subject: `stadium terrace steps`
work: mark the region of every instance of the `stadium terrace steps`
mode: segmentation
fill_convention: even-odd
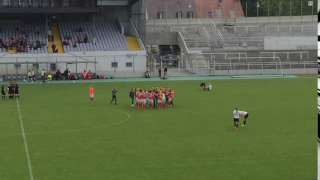
[[[130,50],[139,50],[141,49],[136,37],[132,36],[127,36],[126,39]]]
[[[27,34],[27,43],[29,48],[30,43],[36,44],[36,41],[39,41],[42,46],[41,48],[35,49],[37,50],[28,48],[28,54],[29,53],[47,53],[47,48],[43,45],[46,44],[46,36],[45,25],[37,22],[30,22],[30,24],[26,24],[13,22],[1,22],[0,25],[2,32],[0,32],[0,39],[5,40],[9,42],[10,37],[13,37],[15,40],[21,37],[26,37]],[[25,27],[25,33],[24,35],[20,33],[23,26]],[[5,49],[0,48],[0,52],[6,52]],[[17,26],[19,29],[19,31],[16,31]],[[11,53],[13,52],[8,52]]]
[[[56,23],[50,25],[52,26],[50,27],[52,34],[54,37],[54,42],[56,46],[57,50],[58,48],[58,53],[64,53],[63,43],[62,42],[59,30],[59,28],[58,24],[54,24]],[[49,44],[48,49],[49,53],[53,53],[52,50],[51,45],[52,47],[53,42],[49,42]]]
[[[63,47],[65,52],[76,51],[128,51],[129,49],[128,44],[124,35],[120,31],[118,27],[117,23],[111,22],[96,22],[95,39],[94,38],[94,29],[92,23],[86,22],[68,22],[66,23],[59,23],[59,28],[61,36],[61,39],[65,39],[70,36],[71,38],[71,45],[65,46]],[[83,38],[84,34],[87,34],[88,38],[88,43],[76,43],[75,47],[73,46],[77,40],[77,36],[79,36]],[[81,26],[83,32],[77,32]]]

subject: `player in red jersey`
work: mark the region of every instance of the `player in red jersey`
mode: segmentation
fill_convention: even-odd
[[[142,91],[141,92],[141,97],[142,109],[146,110],[144,109],[146,109],[147,97],[146,90]]]
[[[152,92],[151,89],[148,95],[149,104],[148,104],[150,109],[152,109],[154,104],[154,92]]]
[[[141,106],[141,94],[139,88],[137,88],[136,93],[136,108],[140,108]]]

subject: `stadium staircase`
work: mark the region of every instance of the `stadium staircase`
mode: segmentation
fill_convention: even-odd
[[[58,24],[54,23],[52,23],[50,28],[53,36],[54,36],[54,42],[56,46],[57,50],[58,48],[58,53],[64,53],[63,45],[60,34]],[[52,47],[53,42],[49,42],[48,45],[48,51],[49,53],[53,53],[52,50],[51,45]]]
[[[141,50],[141,48],[138,42],[136,37],[132,36],[127,36],[126,39],[127,42],[130,50]]]

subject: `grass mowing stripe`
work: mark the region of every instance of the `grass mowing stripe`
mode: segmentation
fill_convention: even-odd
[[[26,136],[24,128],[24,126],[21,113],[19,101],[17,100],[16,99],[17,105],[19,116],[19,118],[21,126],[22,135],[24,143],[26,155],[28,163],[29,172],[30,176],[30,180],[34,180],[34,178],[32,168],[30,156],[29,152],[28,147]]]

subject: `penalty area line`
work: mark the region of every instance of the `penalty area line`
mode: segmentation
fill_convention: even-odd
[[[25,149],[27,160],[29,170],[30,180],[34,180],[33,173],[32,169],[31,160],[28,147],[26,136],[24,128],[24,126],[21,113],[19,102],[20,101],[16,100],[17,104],[17,105],[19,116],[20,123],[21,127],[22,135],[24,143]]]

